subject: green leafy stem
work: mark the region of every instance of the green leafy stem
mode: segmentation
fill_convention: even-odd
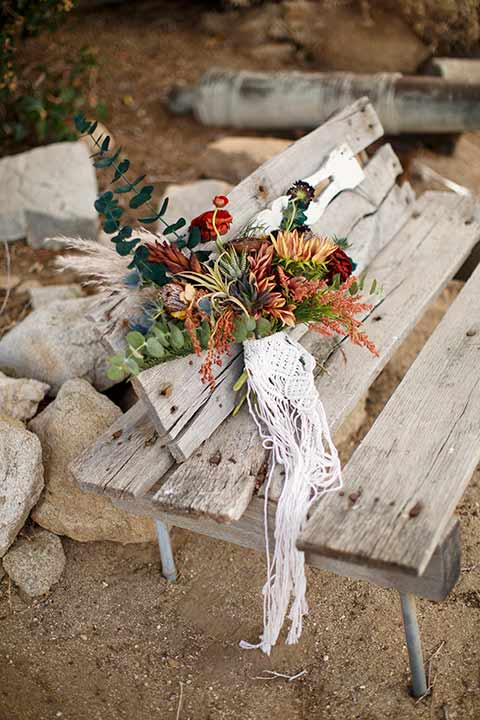
[[[187,224],[185,218],[179,218],[175,223],[168,223],[164,218],[168,205],[168,198],[165,198],[159,210],[154,207],[151,201],[154,185],[142,184],[146,176],[142,175],[133,180],[128,179],[127,172],[130,167],[130,161],[126,158],[120,158],[122,147],[118,148],[113,154],[109,154],[110,136],[94,136],[98,125],[97,121],[88,121],[81,112],[74,116],[75,127],[81,135],[89,135],[98,149],[93,155],[95,168],[100,169],[112,168],[114,172],[111,184],[123,181],[112,190],[101,193],[95,202],[95,208],[104,218],[103,229],[108,234],[115,234],[112,238],[120,255],[127,256],[135,250],[133,259],[129,267],[138,269],[144,278],[161,285],[168,281],[166,269],[161,263],[148,263],[149,250],[143,246],[136,247],[140,242],[140,238],[132,238],[133,228],[129,225],[121,225],[120,219],[124,211],[115,195],[132,194],[128,205],[133,211],[144,205],[151,210],[152,214],[138,219],[144,226],[160,221],[163,226],[163,235],[174,235],[176,239],[175,243],[180,250],[187,247],[191,250],[201,242],[200,230],[195,227],[190,230],[187,237],[178,234],[179,230]]]

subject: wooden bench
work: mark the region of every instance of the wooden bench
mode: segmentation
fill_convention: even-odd
[[[400,591],[415,695],[420,696],[427,690],[413,596],[444,600],[458,579],[460,564],[459,528],[453,512],[480,457],[480,425],[474,414],[480,398],[480,270],[474,274],[344,470],[346,491],[323,498],[298,542],[310,565]],[[203,394],[200,386],[189,395],[195,407],[188,417],[189,397],[184,387],[176,387],[172,364],[145,371],[134,384],[140,400],[73,463],[72,471],[81,489],[110,496],[118,507],[156,519],[164,575],[170,579],[177,577],[167,530],[173,525],[260,551],[264,549],[263,499],[257,489],[265,474],[266,456],[247,410],[229,417],[229,383],[238,370],[235,358],[216,397]],[[335,348],[311,332],[301,340],[317,360],[316,384],[333,432],[337,431],[428,306],[465,261],[480,236],[480,225],[473,200],[448,193],[427,192],[416,202],[409,184],[395,185],[401,167],[389,146],[383,146],[365,166],[366,181],[355,191],[342,193],[330,205],[316,230],[349,236],[353,253],[385,289],[384,303],[366,320],[366,330],[380,352],[377,358],[348,343]],[[285,190],[291,181],[317,169],[319,160],[348,135],[356,153],[381,136],[380,124],[367,100],[360,100],[287,150],[289,163],[282,154],[241,183],[230,196],[234,217],[238,206],[244,210],[239,225]],[[208,440],[197,421],[208,416],[214,402],[217,428]],[[183,422],[166,425],[162,418],[181,402]],[[162,368],[174,385],[167,398],[159,392]],[[114,348],[119,336],[110,322],[105,339]],[[291,167],[291,157],[297,158],[300,143],[300,169]],[[268,508],[273,522],[275,501]]]

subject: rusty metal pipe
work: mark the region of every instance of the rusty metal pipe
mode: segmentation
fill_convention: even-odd
[[[412,77],[389,73],[358,75],[350,73],[312,73],[290,72],[268,73],[236,72],[213,69],[206,73],[195,88],[175,88],[169,99],[170,111],[179,114],[193,112],[197,119],[205,125],[282,130],[295,128],[310,129],[319,126],[333,114],[363,96],[368,96],[376,109],[386,133],[392,134],[409,133],[456,133],[471,129],[480,129],[480,85],[448,81],[435,77]]]

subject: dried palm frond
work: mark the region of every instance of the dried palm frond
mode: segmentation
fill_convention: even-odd
[[[158,295],[158,289],[151,287],[142,287],[131,280],[135,272],[128,268],[132,256],[120,256],[112,243],[111,247],[95,241],[83,240],[79,238],[68,238],[60,236],[53,239],[67,249],[75,252],[60,256],[56,258],[55,264],[59,271],[70,270],[79,275],[84,285],[96,285],[100,291],[99,302],[103,302],[108,295],[115,294],[117,300],[121,302],[121,310],[123,317],[127,318],[138,314],[141,308],[147,301],[156,299]],[[157,237],[144,229],[135,234],[143,241],[150,241]]]

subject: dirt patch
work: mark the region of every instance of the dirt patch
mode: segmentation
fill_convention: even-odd
[[[407,692],[408,662],[396,593],[322,572],[308,571],[310,612],[301,642],[296,646],[279,645],[269,658],[256,651],[241,651],[239,640],[255,641],[262,626],[260,590],[266,576],[261,555],[184,531],[173,531],[180,578],[176,585],[169,585],[160,577],[157,547],[64,541],[67,558],[67,571],[52,595],[41,602],[23,603],[5,578],[0,585],[0,720],[119,720],[176,719],[182,683],[183,701],[180,720],[222,720],[226,718],[290,720],[385,720],[440,720],[444,704],[451,720],[480,717],[479,643],[480,539],[480,474],[478,470],[460,507],[464,569],[459,585],[445,603],[418,602],[427,659],[445,641],[431,668],[437,678],[433,697],[416,705]],[[194,165],[207,142],[232,131],[202,127],[188,117],[172,120],[162,104],[172,80],[191,83],[213,63],[233,68],[262,69],[262,63],[229,43],[227,37],[207,37],[198,32],[200,7],[185,2],[164,4],[165,13],[158,3],[137,3],[76,17],[54,38],[40,38],[29,44],[28,52],[48,60],[69,47],[75,50],[87,43],[97,46],[104,61],[97,90],[111,110],[110,128],[140,173],[144,172],[159,185],[196,179],[202,170]],[[345,461],[379,412],[459,287],[453,285],[373,386],[368,401],[368,420],[357,435],[340,447]],[[12,271],[24,280],[50,284],[59,282],[53,268],[53,252],[32,250],[23,243],[11,244]],[[13,293],[6,315],[1,318],[3,331],[29,311],[26,292]],[[268,669],[293,675],[305,669],[306,673],[295,681],[256,679]]]

